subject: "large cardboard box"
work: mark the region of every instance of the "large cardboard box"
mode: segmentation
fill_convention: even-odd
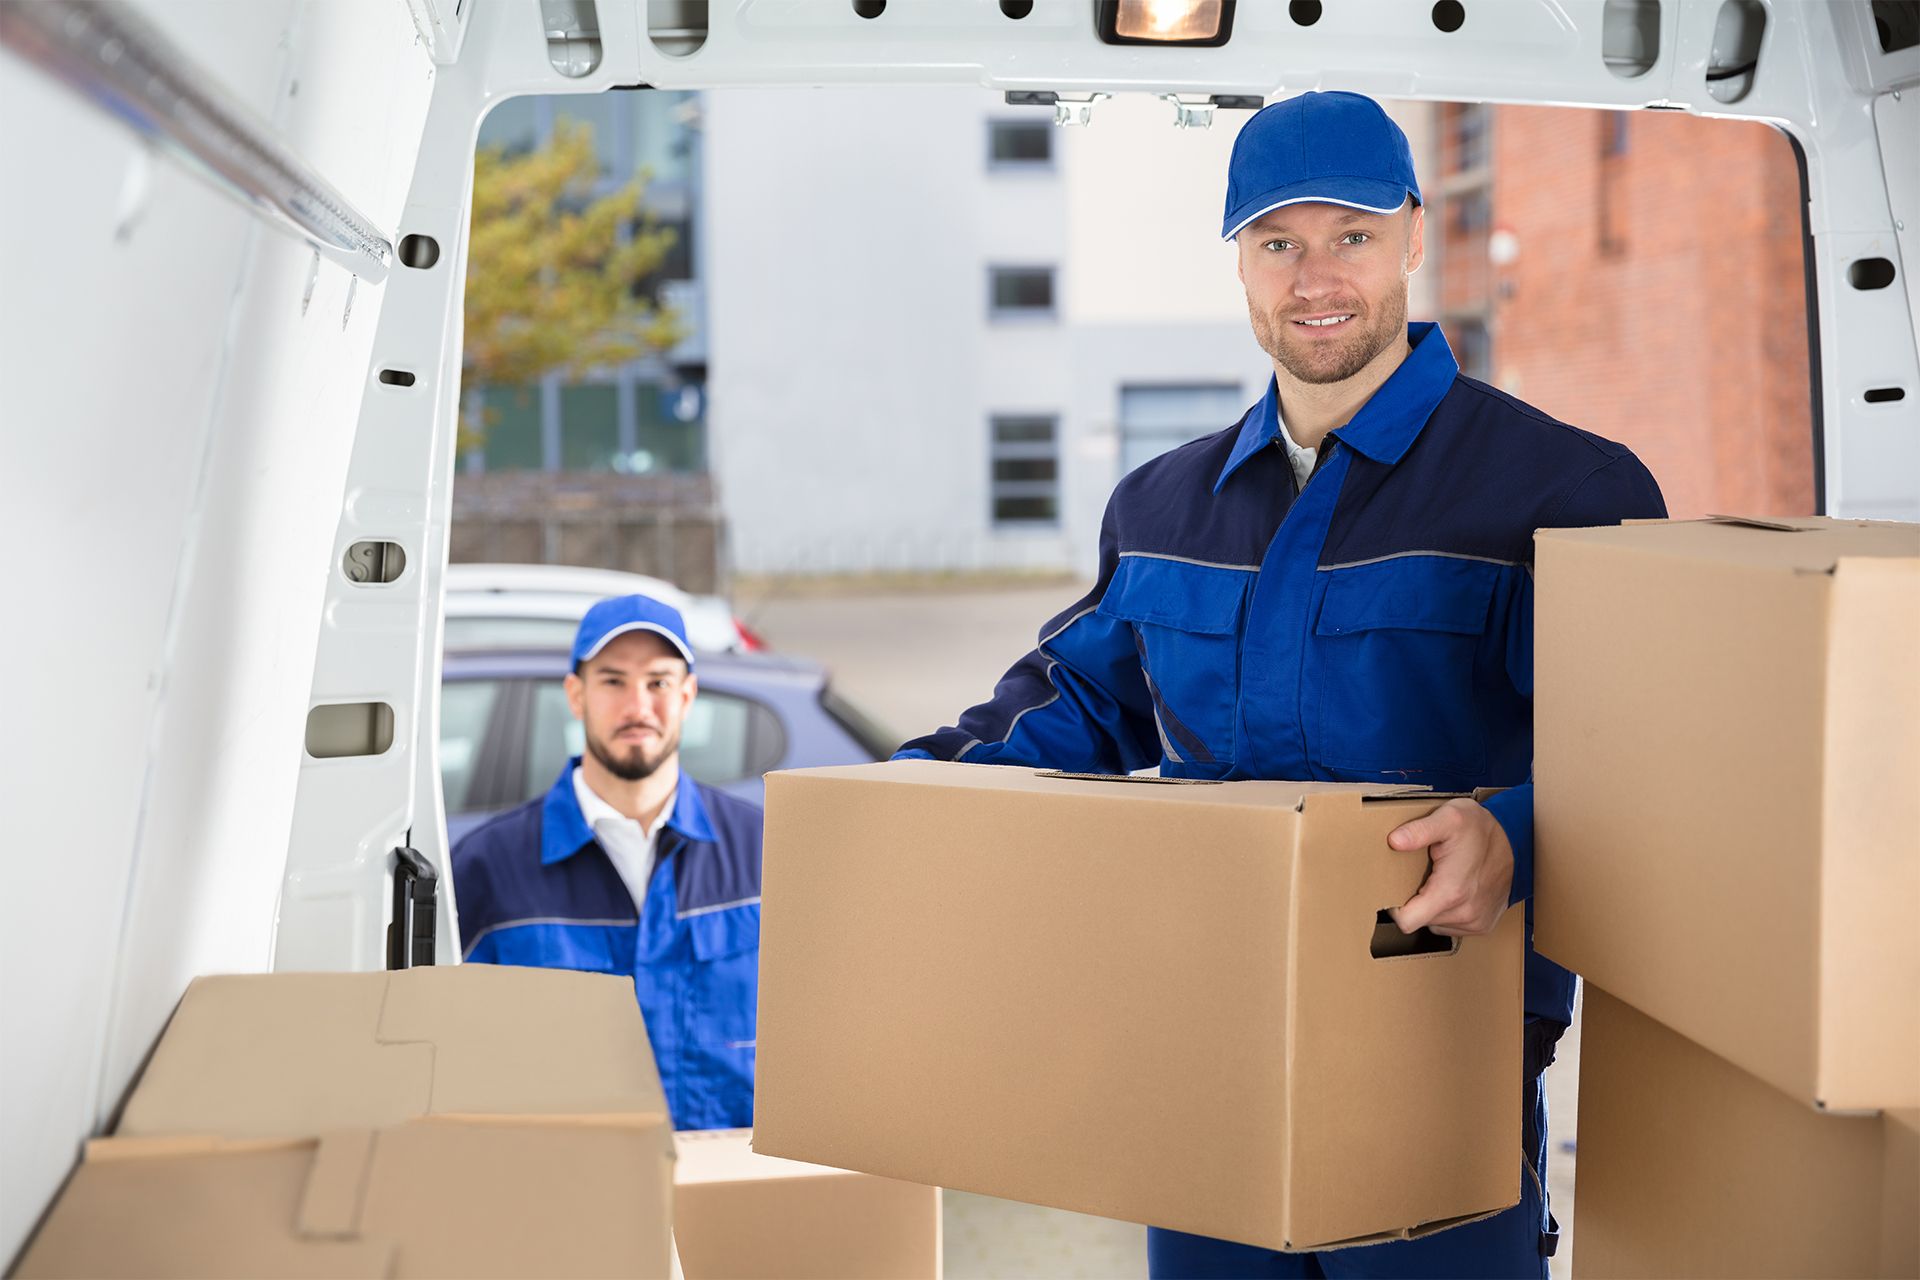
[[[1299,1249],[1426,1231],[1515,1204],[1520,1189],[1522,919],[1511,911],[1494,934],[1410,956],[1380,913],[1410,897],[1428,869],[1425,854],[1390,851],[1387,833],[1438,806],[1434,797],[1361,787],[1265,782],[1202,784],[1070,777],[1014,768],[909,761],[772,774],[768,777],[755,1147],[763,1153],[1280,1248]]]
[[[1920,1112],[1844,1115],[1819,1112],[1684,1038],[1598,988],[1587,985],[1583,1017],[1579,1104],[1579,1139],[1572,1263],[1576,1277],[1911,1277],[1920,1274]]]
[[[1920,877],[1920,525],[1804,519],[1761,523],[1715,520],[1541,531],[1537,538],[1536,666],[1536,948],[1781,1090],[1841,1109],[1920,1106],[1920,931],[1912,927]]]
[[[750,1130],[684,1132],[676,1135],[675,1236],[686,1280],[937,1280],[941,1272],[941,1201],[937,1188],[755,1154],[750,1147]]]
[[[365,974],[288,974],[210,977],[192,983],[133,1091],[114,1136],[95,1142],[21,1259],[20,1276],[473,1276],[669,1274],[673,1150],[667,1110],[629,981],[600,975],[475,965]]]

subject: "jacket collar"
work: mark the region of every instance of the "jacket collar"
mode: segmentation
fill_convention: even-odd
[[[1430,322],[1409,324],[1410,353],[1348,423],[1330,433],[1347,446],[1375,461],[1389,466],[1398,463],[1457,378],[1458,364],[1437,325]],[[1248,458],[1276,441],[1279,431],[1277,380],[1270,378],[1264,397],[1243,419],[1234,448],[1214,485],[1217,494],[1229,478]]]
[[[593,832],[580,808],[573,786],[573,772],[580,764],[580,756],[569,760],[544,798],[542,808],[541,863],[550,865],[563,861],[595,841]],[[715,836],[700,788],[683,770],[676,792],[673,810],[665,825],[690,841],[712,842]]]

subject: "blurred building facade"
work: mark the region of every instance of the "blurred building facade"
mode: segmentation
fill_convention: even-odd
[[[1231,425],[1264,389],[1270,366],[1250,334],[1232,249],[1217,237],[1228,153],[1245,113],[1221,112],[1210,131],[1176,130],[1169,104],[1133,94],[1097,104],[1089,127],[1056,128],[1049,110],[1014,106],[978,89],[714,93],[708,103],[713,458],[736,568],[762,574],[960,571],[1091,572],[1104,504],[1122,473],[1160,451]],[[1422,138],[1429,109],[1415,108],[1405,122]]]
[[[1231,250],[1216,237],[1226,158],[1244,113],[1221,112],[1211,131],[1175,130],[1170,105],[1134,94],[1099,103],[1089,128],[1055,128],[1049,114],[977,89],[864,88],[625,94],[508,101],[486,119],[481,141],[533,146],[566,114],[594,124],[608,190],[646,171],[648,205],[681,235],[662,295],[686,317],[689,337],[673,351],[590,380],[483,391],[496,419],[483,450],[467,455],[456,494],[456,558],[594,560],[710,588],[730,571],[766,575],[1092,570],[1103,504],[1122,474],[1158,452],[1231,424],[1264,389],[1270,366],[1250,335]],[[1678,115],[1411,103],[1390,107],[1413,141],[1428,201],[1427,265],[1413,277],[1412,316],[1440,319],[1463,368],[1575,424],[1631,444],[1652,467],[1677,515],[1722,510],[1780,514],[1812,510],[1814,475],[1797,168],[1787,138],[1768,127]]]
[[[1630,445],[1659,479],[1673,516],[1687,518],[1721,512],[1760,515],[1810,514],[1815,510],[1816,476],[1800,180],[1791,140],[1769,125],[1654,111],[1622,112],[1449,104],[1441,108],[1443,182],[1484,192],[1490,216],[1449,216],[1442,292],[1448,316],[1480,317],[1488,334],[1490,380],[1559,418]]]

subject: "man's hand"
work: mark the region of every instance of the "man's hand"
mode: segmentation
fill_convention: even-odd
[[[1514,872],[1513,849],[1501,825],[1487,809],[1472,799],[1453,799],[1428,816],[1400,826],[1387,839],[1393,849],[1408,853],[1429,845],[1432,865],[1425,882],[1409,901],[1392,912],[1395,922],[1407,934],[1424,926],[1443,936],[1468,936],[1489,933],[1507,908]]]

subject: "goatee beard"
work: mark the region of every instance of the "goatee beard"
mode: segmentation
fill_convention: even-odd
[[[663,743],[658,753],[649,760],[640,747],[635,748],[632,754],[624,758],[617,755],[596,737],[588,734],[587,747],[593,757],[614,776],[628,782],[637,782],[653,775],[677,749],[678,737]]]
[[[1378,323],[1359,329],[1366,311],[1357,307],[1326,307],[1325,312],[1351,312],[1356,332],[1337,346],[1317,353],[1321,358],[1310,363],[1285,340],[1294,321],[1284,316],[1264,314],[1250,307],[1256,340],[1273,361],[1299,382],[1315,386],[1339,383],[1356,376],[1406,332],[1406,308],[1404,299],[1381,315]]]

